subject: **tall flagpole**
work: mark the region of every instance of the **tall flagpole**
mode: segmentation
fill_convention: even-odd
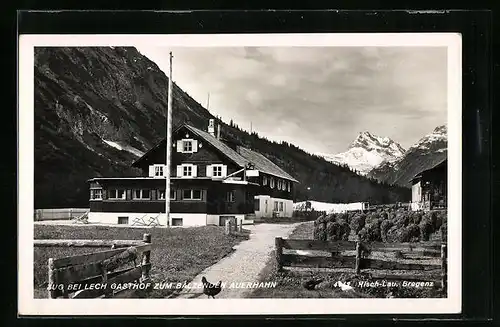
[[[166,170],[165,174],[166,178],[165,203],[165,210],[167,222],[167,226],[171,226],[170,217],[170,192],[171,158],[171,153],[172,145],[171,147],[172,119],[172,105],[173,93],[172,70],[172,52],[170,52],[170,66],[169,73],[168,96],[168,102],[166,122]]]

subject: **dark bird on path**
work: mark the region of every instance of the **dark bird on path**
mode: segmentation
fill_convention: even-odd
[[[210,297],[215,298],[215,295],[219,294],[221,292],[222,286],[222,281],[219,281],[216,285],[209,283],[205,277],[203,275],[202,279],[203,289],[203,294],[206,294],[210,299]]]
[[[308,290],[314,290],[317,285],[324,281],[324,279],[312,279],[314,280],[309,280],[305,282],[302,284],[304,288],[306,288]]]

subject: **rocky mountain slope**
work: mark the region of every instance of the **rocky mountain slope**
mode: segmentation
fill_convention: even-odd
[[[360,174],[365,175],[373,169],[385,162],[392,162],[402,157],[405,151],[400,145],[389,138],[385,137],[381,137],[371,134],[367,131],[366,131],[359,134],[353,142],[351,143],[346,152],[341,153],[334,155],[329,155],[323,154],[322,157],[331,162],[342,165],[346,165]]]
[[[87,207],[89,194],[87,179],[99,176],[132,176],[139,173],[129,165],[139,156],[150,148],[165,136],[165,111],[167,107],[168,78],[154,63],[142,55],[134,48],[109,47],[57,48],[35,48],[35,208],[68,207]],[[234,126],[227,125],[214,116],[174,83],[173,96],[173,127],[185,122],[205,130],[209,118],[215,118],[222,126],[222,136],[237,141],[262,153],[291,174],[301,182],[297,189],[297,199],[314,198],[319,201],[335,202],[368,201],[373,203],[403,201],[411,196],[408,189],[389,186],[357,175],[347,168],[335,165],[285,142],[271,142],[255,133],[250,134]]]
[[[386,163],[374,169],[368,173],[369,177],[374,178],[385,183],[394,184],[404,186],[411,186],[410,181],[415,175],[424,170],[431,168],[443,160],[447,158],[447,127],[444,125],[435,128],[433,132],[423,137],[415,144],[409,148],[401,158],[395,161]]]

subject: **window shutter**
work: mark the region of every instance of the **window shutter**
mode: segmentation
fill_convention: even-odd
[[[222,177],[226,177],[227,175],[227,165],[223,165],[222,168]]]
[[[183,152],[183,144],[182,140],[178,140],[176,144],[177,152]]]
[[[212,177],[213,169],[212,171],[213,167],[212,165],[207,165],[206,168],[206,176],[208,177]]]
[[[197,167],[196,165],[192,165],[192,175],[193,177],[197,177]]]
[[[182,167],[181,165],[177,165],[177,169],[176,176],[178,177],[182,177],[182,172],[183,174]]]
[[[193,154],[195,152],[197,152],[198,148],[198,141],[196,140],[192,140],[192,150]]]
[[[155,173],[154,169],[154,165],[149,165],[149,177],[153,177],[155,176],[154,173]]]

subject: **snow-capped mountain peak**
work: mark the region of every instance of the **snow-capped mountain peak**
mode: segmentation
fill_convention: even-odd
[[[327,160],[337,164],[347,164],[350,168],[355,170],[364,175],[371,171],[374,167],[378,166],[384,162],[391,162],[401,157],[406,152],[400,145],[387,137],[381,137],[374,135],[367,131],[365,131],[358,134],[354,141],[349,146],[347,151],[345,152],[334,155],[321,155]]]
[[[431,150],[436,144],[447,143],[447,125],[442,125],[435,128],[433,132],[421,138],[418,142],[411,146],[409,150],[412,149]]]
[[[411,186],[410,179],[423,170],[428,169],[443,161],[447,156],[447,125],[442,125],[435,128],[431,133],[426,135],[419,140],[407,150],[403,157],[396,161],[375,167],[368,175],[368,176],[389,184],[395,184],[403,186]]]

